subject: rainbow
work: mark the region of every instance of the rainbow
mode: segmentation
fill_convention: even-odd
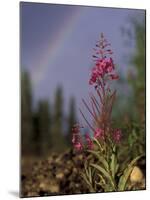
[[[48,42],[47,49],[46,47],[43,51],[43,57],[41,58],[39,66],[34,69],[33,78],[32,76],[33,85],[36,86],[44,79],[44,75],[45,75],[49,67],[53,65],[51,64],[54,63],[57,58],[58,53],[61,52],[67,41],[73,32],[75,27],[79,20],[80,16],[82,12],[81,11],[82,8],[76,8],[74,12],[72,12],[72,14],[68,19],[62,29],[62,26],[61,29],[58,33],[57,32],[53,39],[53,42]]]

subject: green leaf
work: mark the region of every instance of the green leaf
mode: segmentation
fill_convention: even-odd
[[[100,185],[104,190],[106,193],[106,188],[107,184],[106,184],[105,180],[101,174],[97,174],[100,180],[99,181],[98,183],[95,179],[95,184],[98,185]]]
[[[100,174],[98,174],[99,177],[101,182],[104,184],[106,184],[106,182],[102,175]]]
[[[85,171],[85,175],[88,181],[92,184],[92,170],[90,166],[88,165],[87,161],[85,161],[84,166]]]
[[[84,180],[89,187],[90,191],[91,192],[95,192],[95,191],[91,184],[88,180],[85,174],[81,172],[80,173],[81,175]]]
[[[113,190],[117,190],[115,189],[115,185],[110,174],[102,167],[96,164],[89,164],[96,169],[102,174],[103,174],[104,177],[108,179],[106,180],[109,180],[110,183],[113,188]]]
[[[130,147],[132,147],[133,143],[133,138],[131,133],[128,138],[128,142]]]
[[[98,158],[98,159],[103,165],[106,171],[108,171],[109,170],[109,166],[106,160],[103,156],[99,155],[99,153],[95,151],[91,150],[88,150],[88,152],[92,154]]]
[[[138,160],[144,155],[139,155],[141,156],[138,156],[131,161],[128,166],[124,171],[122,176],[120,178],[118,185],[118,191],[122,191],[126,190],[126,187],[128,179],[132,171],[134,166],[137,161]]]
[[[91,167],[89,165],[89,169],[88,172],[89,170],[89,174],[88,177],[89,175],[89,180],[92,185],[92,176]]]
[[[94,137],[93,138],[93,139],[94,140],[102,153],[103,149],[99,141]]]
[[[115,175],[118,169],[117,160],[116,152],[116,148],[114,145],[113,151],[111,157],[110,169],[111,169],[113,180],[115,177]]]
[[[82,177],[89,186],[90,184],[86,176],[83,172],[80,172],[80,173]]]
[[[108,172],[102,167],[96,164],[90,164],[91,166],[95,168],[103,174],[106,178],[110,179],[110,176]]]
[[[88,166],[87,161],[85,161],[84,166],[86,176],[88,177],[88,173],[89,175],[88,170]]]

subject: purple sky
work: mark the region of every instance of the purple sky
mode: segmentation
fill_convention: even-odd
[[[90,69],[92,66],[92,56],[95,43],[99,38],[101,32],[103,32],[106,37],[112,45],[114,54],[113,56],[119,72],[123,74],[125,73],[127,68],[124,57],[126,53],[134,50],[134,45],[127,48],[124,47],[123,41],[120,29],[128,24],[128,17],[134,15],[143,15],[145,14],[143,10],[124,9],[118,9],[94,7],[73,6],[35,3],[27,3],[21,2],[21,16],[20,20],[21,26],[21,69],[26,70],[30,73],[33,91],[33,98],[35,103],[40,99],[49,98],[52,103],[54,91],[58,84],[62,84],[64,91],[64,98],[67,103],[70,96],[76,96],[77,105],[80,106],[82,97],[87,98],[90,88],[88,84]]]

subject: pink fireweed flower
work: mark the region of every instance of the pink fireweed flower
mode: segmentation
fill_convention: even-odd
[[[113,60],[112,58],[108,58],[107,60],[106,58],[105,65],[105,69],[106,73],[110,73],[111,72],[115,69],[114,65]]]
[[[111,73],[115,68],[114,66],[113,59],[111,58],[105,58],[97,60],[95,65],[92,70],[91,78],[90,79],[89,84],[91,84],[91,85],[97,82],[98,79],[100,79],[105,76],[105,74]],[[112,78],[113,80],[113,77]]]
[[[98,78],[103,76],[104,72],[103,68],[99,66],[98,62],[96,65],[96,66],[93,67],[91,77],[89,83],[90,84],[92,85],[93,84],[97,82]]]
[[[88,133],[86,133],[85,135],[86,145],[87,143],[87,148],[91,150],[92,148],[93,150],[93,142]]]
[[[94,138],[98,139],[102,139],[103,141],[104,137],[104,130],[100,128],[96,128],[95,132],[94,133]]]
[[[103,73],[104,76],[104,73],[108,73],[112,71],[114,68],[113,59],[111,58],[105,58],[107,57],[100,59],[96,62],[96,65],[99,71],[100,69]]]
[[[94,48],[95,54],[96,55],[93,55],[94,60],[95,64],[93,68],[92,67],[91,76],[89,82],[90,86],[91,85],[95,84],[96,87],[100,85],[101,79],[105,80],[103,79],[107,78],[105,76],[106,74],[109,79],[110,77],[110,80],[114,80],[118,79],[118,75],[114,74],[111,74],[114,72],[115,68],[115,66],[112,58],[111,55],[113,53],[112,50],[107,46],[111,46],[111,44],[107,42],[102,32],[100,40],[96,43],[96,47]]]
[[[113,138],[114,142],[119,143],[120,142],[122,137],[122,133],[120,129],[115,129],[113,133]]]
[[[72,129],[72,134],[73,132],[72,138],[72,142],[74,147],[77,151],[81,151],[83,149],[83,145],[82,140],[80,133],[80,127],[77,123],[77,125],[74,125]]]
[[[78,151],[82,151],[83,149],[83,144],[79,142],[74,144],[74,148]]]

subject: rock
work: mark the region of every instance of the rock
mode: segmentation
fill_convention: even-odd
[[[38,174],[36,178],[40,180],[43,180],[44,179],[44,175],[43,174],[39,174],[39,176]]]
[[[56,178],[60,180],[62,180],[64,178],[64,174],[61,172],[60,172],[56,174]]]
[[[143,174],[141,170],[138,166],[135,166],[132,171],[130,175],[130,181],[133,183],[137,183],[142,182],[143,176]]]
[[[45,190],[47,186],[43,181],[42,183],[40,183],[39,187],[41,190]]]
[[[27,193],[27,197],[37,197],[40,196],[36,193],[38,192],[31,192],[33,191]]]
[[[78,171],[76,167],[74,167],[72,171],[74,172],[72,173],[77,173]]]
[[[50,185],[50,192],[53,193],[59,193],[59,185],[57,184],[52,184],[54,185]]]
[[[70,173],[70,170],[66,168],[65,167],[64,174],[67,175]]]
[[[44,180],[39,184],[39,188],[41,192],[42,191],[46,193],[46,192],[49,193],[58,193],[59,191],[59,184],[58,186],[57,182],[52,181],[48,180]]]

